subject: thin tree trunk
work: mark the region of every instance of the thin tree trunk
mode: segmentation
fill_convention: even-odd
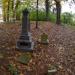
[[[6,19],[7,15],[7,11],[6,13],[7,10],[7,6],[6,3],[7,1],[2,0],[2,7],[3,17],[3,21],[6,22],[7,18]]]
[[[49,18],[49,0],[45,0],[45,4],[46,12],[46,19],[48,22]]]
[[[56,24],[61,24],[61,6],[60,2],[56,2],[56,11],[57,9],[56,18]]]
[[[16,18],[16,20],[20,20],[20,15],[18,15],[17,11],[16,10],[17,10],[20,3],[20,1],[18,0],[16,0],[15,13],[17,14],[15,14]]]
[[[7,10],[3,9],[3,21],[6,22],[6,11]]]
[[[8,2],[7,13],[7,22],[9,22],[9,12],[10,0]]]
[[[14,0],[12,0],[12,8],[11,6],[13,14],[12,16],[13,20],[15,15],[14,10]]]
[[[36,11],[36,28],[38,28],[38,0],[37,0]]]

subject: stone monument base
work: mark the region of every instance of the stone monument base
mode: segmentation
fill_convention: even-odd
[[[28,33],[24,34],[26,35],[22,34],[17,42],[16,47],[17,49],[29,52],[29,51],[33,51],[33,44],[31,36],[31,33]]]

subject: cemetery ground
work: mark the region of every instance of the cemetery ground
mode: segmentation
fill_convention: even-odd
[[[57,71],[56,72],[54,75],[75,75],[75,30],[71,28],[64,26],[56,25],[49,22],[39,22],[39,27],[37,30],[35,27],[35,22],[31,22],[31,28],[32,38],[34,42],[34,51],[32,53],[26,52],[19,50],[16,49],[16,43],[20,35],[21,29],[21,24],[19,23],[1,23],[0,26],[0,75],[48,75],[47,72],[48,71],[48,67],[52,67],[51,66],[55,67]],[[44,32],[48,35],[49,43],[48,45],[44,45],[37,42],[38,41],[40,37],[43,32]],[[30,59],[27,63],[22,63],[19,61],[18,60],[20,55],[27,55],[31,58]]]

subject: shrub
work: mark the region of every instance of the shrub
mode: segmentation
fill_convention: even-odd
[[[46,15],[45,10],[39,10],[38,13],[38,21],[46,21]],[[30,13],[30,20],[35,21],[37,20],[36,14],[36,10],[32,10]],[[49,19],[51,22],[55,22],[56,19],[55,14],[54,15],[51,11],[49,14]]]

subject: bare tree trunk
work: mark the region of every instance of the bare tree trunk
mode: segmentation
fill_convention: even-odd
[[[13,14],[12,16],[13,20],[15,15],[14,10],[14,0],[12,0],[12,8],[11,6]]]
[[[17,14],[15,14],[16,18],[16,20],[20,20],[20,16],[16,11],[17,10],[19,5],[20,5],[20,1],[18,0],[16,0],[15,13]]]
[[[8,23],[9,21],[9,12],[10,0],[8,2],[7,12],[7,16],[6,19]]]
[[[46,12],[46,19],[48,22],[49,18],[49,0],[45,0],[45,4]]]
[[[6,22],[6,11],[4,7],[3,12],[3,21]]]
[[[2,0],[2,7],[3,17],[3,21],[6,22],[7,20],[7,15],[8,5],[5,4],[9,2],[7,1]]]
[[[36,28],[38,28],[38,0],[37,1],[36,12]]]
[[[56,12],[57,10],[56,17],[56,24],[61,24],[61,6],[60,2],[57,2],[56,0]]]

